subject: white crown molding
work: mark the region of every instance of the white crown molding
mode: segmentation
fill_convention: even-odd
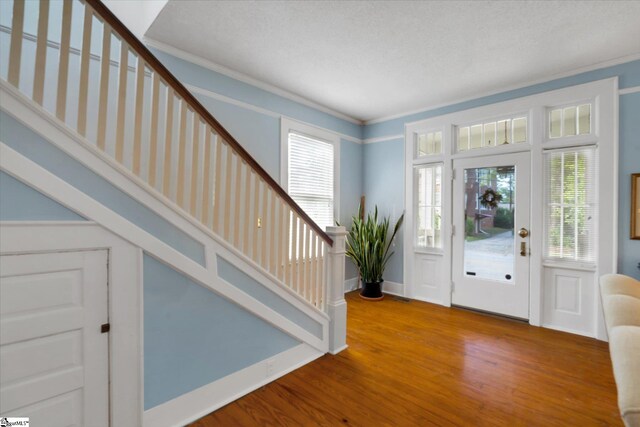
[[[328,129],[287,116],[271,110],[256,106],[252,104],[229,97],[194,85],[183,83],[185,87],[193,93],[202,95],[211,98],[243,108],[278,119],[285,118],[317,128],[330,133],[338,135],[341,139],[360,144],[364,142],[361,139]]]
[[[640,59],[640,53],[636,53],[607,61],[600,62],[587,66],[574,69],[546,77],[504,87],[497,90],[489,91],[462,98],[454,99],[450,101],[400,113],[369,120],[362,122],[365,126],[400,118],[411,115],[431,111],[436,109],[486,97],[539,84],[596,70],[622,64]]]
[[[634,87],[627,88],[623,89],[620,89],[618,92],[619,95],[625,95],[629,94],[636,93],[640,92],[640,86],[636,86]]]
[[[312,108],[338,118],[358,125],[363,125],[362,121],[334,110],[305,98],[280,88],[261,81],[213,62],[200,56],[185,51],[160,41],[145,36],[142,40],[146,45],[157,49],[176,57],[203,67],[231,78],[242,82]]]

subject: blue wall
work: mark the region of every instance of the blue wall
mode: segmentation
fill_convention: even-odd
[[[144,258],[144,409],[149,409],[298,345],[298,341],[236,305],[192,281],[146,254]]]
[[[236,287],[280,314],[303,328],[320,339],[322,339],[322,325],[297,308],[290,304],[275,293],[218,255],[217,260],[218,276],[230,284]]]
[[[34,189],[2,171],[0,171],[0,220],[7,221],[84,221],[84,218]]]
[[[379,213],[391,217],[393,225],[404,210],[404,138],[363,145],[364,179],[364,192],[366,196],[366,205],[367,211],[371,211],[377,204]],[[403,233],[399,231],[394,244],[394,254],[390,260],[384,275],[384,280],[403,283]]]
[[[451,105],[365,126],[363,132],[364,138],[381,138],[404,134],[404,127],[406,123],[485,105],[611,77],[619,76],[619,89],[640,86],[640,60],[596,70],[535,85]],[[635,93],[620,96],[620,116],[619,141],[620,145],[619,196],[619,246],[618,269],[620,273],[640,278],[640,270],[636,267],[640,261],[640,241],[629,240],[629,220],[630,204],[629,173],[640,172],[640,94]],[[367,198],[367,204],[376,203],[385,210],[392,212],[399,206],[404,206],[404,166],[403,162],[398,166],[398,159],[404,156],[404,139],[391,140],[364,145],[364,192]],[[403,282],[403,277],[401,253],[397,253],[388,271],[385,275],[387,280]]]
[[[640,279],[640,240],[630,240],[630,204],[631,186],[630,173],[640,173],[640,92],[620,96],[620,130],[619,137],[620,141],[619,186],[619,247],[618,264],[619,272]]]

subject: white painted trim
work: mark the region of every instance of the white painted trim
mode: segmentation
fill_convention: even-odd
[[[388,121],[416,114],[423,113],[445,107],[461,103],[507,92],[557,80],[562,78],[569,77],[595,70],[606,68],[634,61],[640,59],[640,53],[637,53],[583,67],[577,68],[570,71],[555,74],[546,77],[508,86],[503,87],[497,90],[483,92],[467,97],[455,99],[441,103],[399,113],[370,120],[363,121],[364,126]]]
[[[333,144],[334,154],[334,218],[340,218],[340,160],[341,156],[340,151],[340,136],[334,132],[298,121],[290,118],[282,117],[280,129],[281,130],[280,141],[280,186],[288,192],[288,137],[289,131],[294,130],[314,138]]]
[[[345,344],[345,345],[334,350],[330,351],[328,352],[333,355],[337,355],[339,353],[347,349],[349,346]]]
[[[145,36],[142,41],[148,46],[155,48],[178,58],[192,63],[239,81],[306,106],[335,117],[358,125],[363,125],[362,121],[334,110],[305,98],[280,88],[261,81],[239,72],[235,71],[204,58],[167,44]]]
[[[380,137],[364,139],[363,142],[365,144],[369,144],[382,142],[399,139],[403,139],[405,135],[401,134],[397,134],[399,135],[395,135]]]
[[[284,116],[282,114],[261,107],[220,94],[191,84],[183,83],[186,88],[193,93],[201,95],[243,108],[274,118],[280,118]]]
[[[237,100],[210,90],[189,84],[184,84],[184,86],[192,92],[198,94],[211,98],[261,114],[274,118],[284,118],[306,124],[313,127],[329,132],[337,134],[341,139],[360,144],[364,142],[361,139],[345,134],[298,120],[271,110],[256,106],[252,104]]]
[[[359,288],[358,279],[358,277],[356,277],[345,280],[344,285],[344,291],[345,293],[353,291]]]
[[[410,299],[414,300],[437,305],[444,306],[450,308],[455,308],[450,303],[446,304],[444,304],[441,300],[437,299],[428,298],[424,297],[415,296]]]
[[[594,333],[588,333],[584,331],[569,328],[565,328],[560,326],[548,323],[542,323],[541,325],[542,327],[563,332],[568,333],[599,339],[603,341],[607,341],[607,339],[598,338]]]
[[[33,221],[21,220],[17,221],[13,220],[4,220],[0,221],[0,225],[20,226],[43,227],[53,226],[64,227],[71,227],[92,225],[96,225],[96,223],[92,221],[66,221],[62,220],[46,221]]]
[[[0,225],[0,253],[24,254],[28,253],[62,251],[81,251],[103,249],[109,250],[108,285],[110,335],[109,344],[110,417],[112,425],[140,425],[143,411],[143,367],[142,350],[143,344],[142,279],[141,250],[96,224],[89,222],[76,223],[30,222],[32,223],[3,221]]]
[[[305,344],[300,344],[298,346],[250,366],[144,412],[143,427],[162,426],[181,426],[186,425],[251,392],[322,356],[322,353]],[[268,377],[266,362],[273,362],[274,374]]]
[[[406,140],[411,130],[424,127],[444,126],[443,141],[452,141],[452,136],[448,136],[456,124],[482,120],[511,111],[529,111],[529,144],[524,145],[520,151],[531,151],[532,171],[542,170],[542,154],[544,150],[566,148],[568,143],[572,146],[589,144],[598,146],[598,160],[601,166],[598,181],[599,194],[598,265],[595,277],[616,271],[617,254],[618,164],[618,76],[535,94],[430,118],[405,125]],[[545,126],[538,125],[544,122],[549,106],[586,101],[592,102],[596,111],[594,132],[586,138],[560,138],[548,141],[544,133]],[[536,326],[544,325],[543,289],[542,285],[544,270],[542,255],[544,240],[542,234],[543,230],[542,215],[532,211],[531,224],[532,233],[530,243],[531,248],[530,301],[529,323]],[[404,276],[411,278],[413,273],[412,252],[410,245],[412,237],[411,216],[408,212],[405,227],[405,243]],[[606,341],[606,334],[600,302],[596,297],[595,307],[589,307],[593,314],[594,323],[592,336]],[[538,181],[532,181],[532,198],[534,206],[543,206],[542,176],[534,176]],[[444,186],[450,182],[451,159],[466,156],[454,154],[453,147],[444,150],[445,165]],[[410,176],[408,168],[412,167],[412,147],[405,147],[405,185]],[[444,206],[451,203],[443,199],[443,235],[450,235],[450,216],[445,214]],[[476,156],[489,156],[501,153],[496,149],[477,150]],[[405,194],[406,207],[412,206],[411,189],[406,189]],[[445,247],[446,265],[451,269],[451,251]],[[451,292],[451,282],[446,280],[443,286],[450,298]],[[408,296],[413,298],[410,281],[409,285]],[[449,193],[443,189],[443,198]],[[441,305],[451,305],[444,300]]]
[[[382,290],[384,293],[405,297],[405,285],[402,283],[394,282],[385,280],[383,284]]]
[[[631,87],[623,89],[618,90],[618,94],[621,95],[625,95],[629,94],[636,93],[640,92],[640,86],[634,86],[636,87]]]
[[[201,244],[206,252],[207,246],[215,245],[215,249],[223,247],[271,279],[265,286],[305,312],[312,310],[328,319],[327,314],[309,304],[306,300],[281,282],[274,276],[201,223],[189,215],[176,204],[122,166],[90,144],[78,134],[41,109],[38,105],[8,84],[0,79],[0,107],[23,124],[38,133],[45,139],[100,176],[142,204],[150,209]],[[269,282],[278,286],[268,286]]]
[[[184,275],[239,305],[284,332],[323,351],[327,351],[327,336],[320,339],[283,316],[237,288],[219,279],[215,273],[199,264],[128,221],[12,149],[0,142],[0,168],[20,180],[28,183],[46,196],[92,220],[108,229]],[[309,304],[304,311],[308,312],[312,308]],[[215,246],[209,246],[210,251]]]

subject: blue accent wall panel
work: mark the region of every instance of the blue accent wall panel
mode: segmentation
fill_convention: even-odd
[[[404,138],[382,142],[364,145],[363,155],[365,167],[364,172],[364,192],[366,196],[366,212],[371,212],[376,204],[380,215],[390,215],[393,225],[404,210]],[[390,260],[385,271],[384,280],[403,283],[403,232],[399,232],[396,236],[393,248],[394,254]]]
[[[280,119],[217,100],[213,98],[198,94],[197,98],[214,116],[240,143],[260,164],[276,182],[280,182]]]
[[[630,174],[635,173],[640,173],[640,92],[620,96],[620,129],[619,138],[620,142],[619,185],[619,233],[618,256],[618,269],[620,273],[633,277],[640,280],[640,240],[630,240],[631,179]]]
[[[144,409],[149,409],[301,344],[295,339],[231,302],[194,282],[167,266],[145,254],[144,259]]]
[[[322,339],[322,325],[282,298],[224,259],[218,256],[217,261],[218,274],[220,278],[241,290],[306,330],[320,339]]]
[[[350,228],[352,223],[352,217],[357,214],[361,196],[364,195],[363,180],[364,167],[363,162],[363,145],[342,139],[341,141],[340,160],[340,218],[338,218],[340,224]],[[357,268],[348,257],[345,263],[345,279],[357,278],[358,274]]]
[[[0,220],[5,221],[84,221],[86,219],[72,211],[8,174],[0,170]]]
[[[200,264],[205,266],[205,258],[203,245],[142,204],[119,189],[59,149],[35,132],[16,120],[4,111],[0,111],[0,141],[86,194],[139,227]]]

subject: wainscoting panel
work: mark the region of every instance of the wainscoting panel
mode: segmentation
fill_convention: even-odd
[[[415,277],[413,278],[414,288],[414,298],[421,300],[439,303],[443,302],[442,294],[444,281],[442,272],[443,268],[443,256],[439,254],[415,253]]]
[[[595,336],[595,313],[597,297],[595,278],[595,273],[591,271],[575,270],[553,267],[545,267],[544,280],[544,312],[543,325],[551,328],[589,336]]]

